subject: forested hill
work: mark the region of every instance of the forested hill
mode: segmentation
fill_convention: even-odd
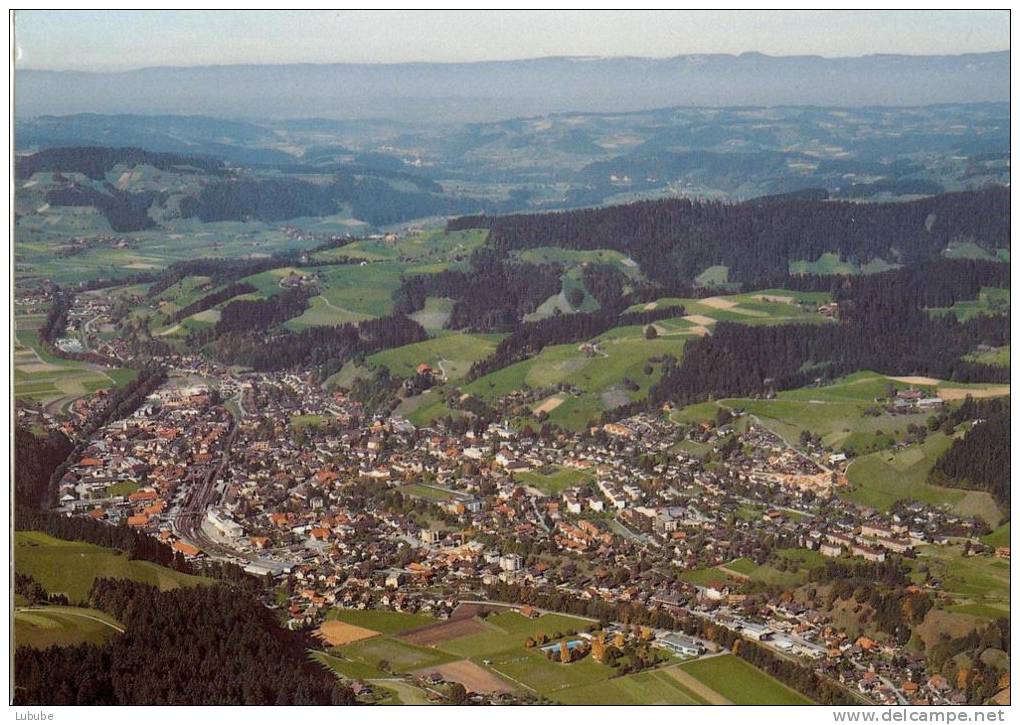
[[[538,214],[463,217],[450,221],[448,229],[489,228],[489,244],[498,249],[520,249],[551,245],[575,249],[610,248],[632,256],[647,276],[666,285],[692,280],[711,266],[724,265],[729,269],[729,282],[746,282],[788,274],[790,262],[819,259],[825,253],[837,253],[841,259],[864,263],[882,258],[885,262],[911,265],[939,257],[951,242],[973,241],[990,252],[1009,247],[1010,189],[996,186],[977,191],[942,194],[908,202],[862,204],[786,196],[734,204],[684,199],[645,201],[619,206]]]
[[[224,166],[221,161],[207,157],[169,153],[158,153],[135,148],[85,147],[48,148],[33,154],[20,156],[16,160],[15,172],[18,179],[29,179],[34,173],[46,171],[83,174],[91,179],[100,180],[118,164],[130,166],[147,164],[161,170],[175,169],[179,171],[189,168],[216,175],[224,173]]]
[[[931,315],[930,307],[976,297],[980,288],[1009,285],[1009,265],[969,260],[942,260],[911,268],[904,268],[873,275],[853,277],[804,279],[805,287],[830,288],[840,307],[837,325],[786,325],[755,327],[720,321],[711,335],[688,342],[682,362],[668,371],[650,393],[652,401],[688,404],[714,398],[768,395],[771,391],[800,387],[821,379],[831,379],[860,370],[872,370],[890,375],[920,375],[966,382],[1009,382],[1009,369],[970,361],[966,356],[981,343],[1000,347],[1009,343],[1009,315],[980,315],[960,323],[954,315]]]

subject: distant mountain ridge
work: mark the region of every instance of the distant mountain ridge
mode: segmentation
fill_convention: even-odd
[[[297,117],[348,118],[390,117],[451,122],[482,121],[558,112],[624,112],[675,105],[730,106],[758,105],[902,106],[1009,100],[1009,51],[949,56],[874,55],[850,58],[825,58],[817,56],[717,55],[685,55],[668,58],[551,58],[463,63],[235,65],[231,66],[157,67],[111,73],[17,69],[15,76],[15,106],[18,117],[82,113],[203,114],[233,117],[293,118]]]

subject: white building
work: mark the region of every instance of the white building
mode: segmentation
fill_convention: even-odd
[[[520,570],[522,568],[523,562],[522,557],[516,554],[505,554],[500,557],[499,562],[499,566],[503,571],[512,572]]]

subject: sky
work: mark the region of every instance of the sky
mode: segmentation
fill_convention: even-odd
[[[15,19],[15,58],[21,68],[107,71],[163,65],[181,66],[222,64],[455,62],[516,59],[564,55],[665,57],[683,54],[760,52],[772,55],[856,56],[876,53],[945,54],[1009,50],[1009,11],[368,11],[17,11]]]

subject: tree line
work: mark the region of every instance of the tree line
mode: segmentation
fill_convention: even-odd
[[[488,245],[506,250],[553,245],[574,249],[614,249],[632,257],[648,278],[667,285],[679,280],[689,282],[712,265],[726,265],[731,281],[739,282],[788,274],[790,261],[819,259],[823,254],[835,252],[844,260],[863,263],[880,258],[910,266],[938,257],[951,242],[962,239],[971,240],[991,251],[1009,244],[1010,190],[996,185],[977,191],[942,194],[909,202],[865,204],[783,196],[735,204],[685,199],[643,201],[625,205],[538,214],[478,215],[450,220],[448,230],[489,229]]]
[[[461,329],[506,331],[515,329],[524,315],[533,312],[543,302],[560,291],[562,269],[559,265],[514,263],[489,249],[481,248],[471,255],[469,270],[445,270],[438,273],[405,277],[394,294],[394,312],[407,315],[423,308],[427,297],[451,297],[455,301],[447,327],[451,329]]]
[[[125,632],[102,645],[53,646],[44,651],[22,646],[15,651],[15,704],[24,705],[214,705],[355,705],[354,693],[339,682],[328,669],[308,659],[304,636],[280,628],[269,613],[252,595],[227,586],[184,587],[163,592],[152,586],[128,580],[96,579],[89,594],[89,604],[117,618],[124,626]]]
[[[133,559],[147,561],[191,575],[196,572],[185,558],[166,544],[151,536],[126,525],[113,525],[82,516],[70,516],[41,509],[34,509],[26,504],[17,505],[15,516],[15,529],[21,531],[40,531],[59,539],[70,541],[79,541],[125,552]]]
[[[310,289],[301,287],[287,290],[265,299],[244,299],[232,301],[223,308],[220,318],[212,328],[214,336],[218,337],[232,333],[249,333],[267,330],[302,314],[309,307],[309,299],[316,293]]]
[[[563,592],[545,592],[521,585],[511,584],[498,584],[486,588],[487,596],[496,601],[519,602],[550,610],[596,618],[603,627],[614,621],[677,630],[715,643],[818,703],[832,705],[860,704],[845,689],[801,663],[782,657],[728,629],[686,612],[658,608],[653,610],[635,602],[610,602],[595,599],[587,600],[571,596]]]
[[[207,310],[238,295],[253,293],[258,290],[252,285],[245,282],[237,282],[204,296],[197,300],[175,311],[168,319],[168,324],[176,323],[190,316]]]
[[[50,478],[54,470],[69,457],[74,447],[65,435],[57,429],[48,431],[45,435],[37,435],[18,424],[15,429],[14,451],[15,465],[15,501],[20,504],[36,507],[45,506],[49,501],[49,488]]]
[[[148,396],[166,381],[166,370],[160,367],[148,367],[141,370],[136,378],[122,387],[113,388],[101,407],[97,409],[79,431],[80,439],[85,442],[98,430],[113,421],[128,417],[138,409]],[[78,443],[63,461],[55,469],[49,479],[49,494],[51,503],[55,503],[60,481],[67,469],[72,458],[84,449],[84,443]],[[19,455],[16,448],[15,455]]]
[[[420,324],[402,315],[395,315],[334,326],[317,326],[296,332],[285,330],[262,336],[249,333],[230,333],[218,338],[212,346],[211,352],[226,363],[244,365],[260,371],[282,370],[299,366],[315,368],[320,380],[338,371],[347,360],[383,349],[397,347],[427,339],[428,335]]]
[[[984,315],[960,323],[953,315],[934,315],[926,308],[976,298],[983,286],[1008,285],[1008,265],[944,260],[915,269],[906,268],[871,276],[813,280],[817,286],[829,285],[840,306],[838,324],[798,324],[767,327],[752,327],[719,321],[711,335],[688,343],[682,363],[667,372],[651,392],[652,401],[686,404],[707,398],[767,395],[778,389],[799,387],[859,370],[870,370],[893,375],[915,374],[962,381],[1008,382],[1009,370],[963,359],[980,344],[1000,346],[1009,343],[1009,315]]]
[[[46,202],[52,206],[95,207],[107,220],[114,232],[127,232],[145,230],[156,226],[155,222],[148,214],[148,209],[160,196],[158,192],[148,191],[134,193],[123,191],[104,181],[103,190],[73,183],[66,187],[51,189],[45,195]]]
[[[45,149],[32,154],[17,157],[15,167],[16,176],[20,179],[27,179],[36,173],[45,171],[75,173],[80,173],[94,180],[103,180],[106,174],[118,164],[132,166],[146,164],[161,170],[173,170],[180,173],[202,171],[208,174],[224,174],[225,170],[222,161],[206,157],[169,153],[152,152],[132,147],[62,147]]]
[[[977,421],[962,438],[954,439],[951,447],[938,458],[929,476],[929,482],[935,485],[969,489],[989,492],[1007,511],[1010,504],[1010,417],[1008,409],[996,412],[986,419]]]

